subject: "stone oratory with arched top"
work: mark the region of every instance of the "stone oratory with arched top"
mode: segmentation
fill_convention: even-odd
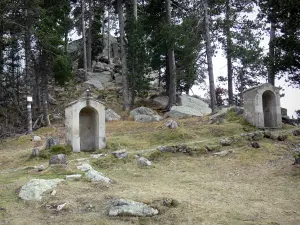
[[[244,106],[244,118],[248,121],[253,125],[259,128],[277,128],[281,127],[282,123],[281,109],[280,104],[280,89],[268,83],[266,83],[249,89],[243,92]]]
[[[68,104],[65,108],[65,115],[66,137],[66,144],[72,145],[73,152],[88,151],[99,149],[106,147],[105,119],[105,107],[103,103],[97,100],[87,97],[75,101]]]

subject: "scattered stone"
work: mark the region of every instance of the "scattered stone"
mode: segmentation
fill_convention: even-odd
[[[111,153],[115,156],[115,157],[119,159],[128,158],[128,154],[126,150],[125,149],[121,149],[123,150],[119,150]]]
[[[107,155],[105,154],[92,154],[91,157],[95,159],[100,159],[98,158],[104,157]]]
[[[36,142],[41,141],[42,140],[40,136],[33,136],[33,141]]]
[[[286,135],[278,135],[277,140],[280,141],[284,141],[289,137]]]
[[[92,168],[88,171],[87,171],[85,175],[90,179],[91,179],[91,181],[95,182],[99,182],[112,183],[112,180],[107,177],[105,177],[102,173],[97,171]]]
[[[80,174],[74,174],[72,175],[66,175],[66,180],[77,180],[81,178],[83,176]]]
[[[299,136],[300,134],[300,129],[296,129],[298,130],[295,130],[292,132],[294,136]]]
[[[53,190],[51,193],[51,196],[55,196],[57,192],[55,191],[57,190]]]
[[[263,139],[264,137],[264,132],[258,131],[257,132],[249,133],[245,133],[240,135],[243,137],[248,137],[248,140],[251,141],[258,141]]]
[[[77,166],[77,168],[85,172],[85,176],[92,180],[94,182],[99,182],[112,183],[112,180],[107,177],[106,177],[101,173],[93,169],[92,166],[87,163],[82,163],[81,165]]]
[[[277,140],[278,136],[269,131],[264,131],[264,137],[268,139]]]
[[[108,121],[120,120],[121,118],[121,116],[119,115],[111,109],[107,109],[105,112],[105,120]]]
[[[158,150],[162,152],[167,152],[178,153],[176,152],[186,153],[192,155],[193,153],[193,149],[189,147],[186,145],[176,145],[174,146],[161,146],[157,147],[157,151]]]
[[[92,166],[87,163],[82,163],[81,165],[77,166],[77,169],[79,169],[84,172],[86,172],[92,169]]]
[[[67,163],[66,155],[64,154],[60,154],[56,155],[52,155],[50,158],[49,165],[56,164],[62,164],[66,165]]]
[[[45,169],[44,165],[40,165],[38,168],[39,173],[40,172],[44,170],[45,170]]]
[[[67,203],[63,203],[63,204],[57,206],[57,211],[61,211],[65,206]]]
[[[252,142],[250,143],[251,147],[256,148],[260,148],[260,144],[257,142]]]
[[[58,145],[60,144],[60,140],[59,137],[47,137],[46,142],[46,148],[52,148],[50,147]]]
[[[152,162],[147,159],[143,157],[141,157],[137,155],[136,156],[137,163],[138,165],[143,167],[144,166],[151,166],[152,164]]]
[[[218,120],[225,117],[226,113],[228,110],[228,108],[223,108],[221,109],[216,113],[210,116],[209,119],[213,121],[213,123],[217,122]]]
[[[163,205],[170,208],[173,207],[175,207],[179,204],[178,201],[177,201],[173,199],[168,198],[164,198],[163,200],[162,198],[162,205]]]
[[[41,200],[42,198],[43,193],[56,187],[58,183],[59,183],[65,180],[61,179],[53,179],[49,180],[41,179],[33,179],[31,180],[21,188],[19,195],[20,198],[24,200]]]
[[[222,139],[221,141],[220,139],[220,144],[223,146],[230,146],[232,143],[232,141],[228,139]]]
[[[34,157],[38,157],[40,153],[40,150],[36,148],[34,148],[33,147],[31,156]]]
[[[235,153],[234,152],[233,150],[227,150],[229,151],[225,150],[220,152],[214,153],[213,154],[213,155],[220,156],[220,157],[224,157],[229,154],[231,153]]]
[[[133,216],[144,217],[153,216],[158,214],[158,210],[151,207],[143,203],[130,200],[120,199],[116,199],[118,200],[114,200],[111,205],[109,211],[109,216]]]
[[[178,123],[174,120],[168,120],[165,124],[165,126],[171,129],[176,129],[178,127]]]
[[[174,148],[171,146],[158,146],[157,149],[158,150],[162,152],[174,152]]]

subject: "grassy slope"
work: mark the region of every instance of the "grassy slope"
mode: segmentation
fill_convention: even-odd
[[[191,118],[179,121],[181,126],[176,130],[169,130],[163,126],[163,122],[146,124],[129,121],[123,121],[107,123],[107,134],[108,148],[98,152],[110,152],[117,149],[125,148],[130,152],[147,149],[152,149],[159,145],[182,143],[186,143],[199,149],[200,155],[192,156],[180,154],[168,154],[155,160],[153,167],[145,169],[137,167],[132,155],[127,161],[114,160],[109,156],[99,161],[93,160],[95,168],[102,172],[115,181],[113,185],[94,184],[85,180],[66,182],[56,188],[57,193],[55,197],[46,193],[42,202],[24,202],[18,198],[18,189],[32,178],[47,178],[62,177],[66,174],[76,173],[76,159],[90,156],[86,153],[68,155],[69,163],[68,168],[49,168],[41,173],[23,167],[43,164],[47,166],[47,160],[41,159],[28,159],[33,145],[28,136],[4,140],[0,145],[0,206],[7,210],[0,210],[0,223],[17,224],[136,224],[142,225],[157,224],[201,224],[205,225],[218,224],[255,224],[268,225],[283,224],[296,225],[300,224],[300,201],[299,197],[300,181],[300,168],[292,166],[293,158],[290,149],[293,143],[299,143],[300,139],[290,136],[286,142],[274,142],[270,140],[261,140],[262,149],[253,149],[247,146],[247,141],[239,137],[243,127],[236,120],[219,125],[210,125],[206,119]],[[144,202],[160,209],[160,215],[150,218],[109,218],[107,214],[110,198],[121,197]],[[219,149],[234,149],[235,153],[221,158],[208,153],[203,153],[204,145],[217,146],[221,137],[232,137],[236,134],[234,146]],[[44,129],[37,132],[43,137],[52,133],[64,136],[62,127],[58,126],[54,129]],[[179,202],[177,207],[169,208],[162,205],[161,200],[167,198],[172,198]],[[68,203],[65,209],[60,212],[55,212],[49,208],[64,202]],[[149,151],[144,154],[148,156],[153,153]],[[279,132],[288,132],[286,129]]]

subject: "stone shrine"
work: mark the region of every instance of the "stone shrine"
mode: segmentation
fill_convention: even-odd
[[[280,92],[279,88],[273,86],[272,84],[266,83],[267,84],[262,84],[255,87],[249,89],[243,92],[244,106],[244,118],[248,121],[253,125],[259,128],[277,128],[281,127],[282,122],[280,102]]]
[[[105,107],[103,103],[97,100],[93,99],[89,97],[85,97],[70,103],[65,107],[65,115],[66,137],[66,144],[70,144],[73,148],[73,152],[88,151],[99,149],[106,147],[105,119]]]

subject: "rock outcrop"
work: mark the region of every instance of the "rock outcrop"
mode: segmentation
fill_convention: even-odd
[[[24,200],[41,200],[42,198],[43,193],[56,187],[58,183],[59,183],[65,180],[61,179],[53,179],[49,180],[41,179],[32,179],[26,184],[22,187],[19,193],[19,197]]]

